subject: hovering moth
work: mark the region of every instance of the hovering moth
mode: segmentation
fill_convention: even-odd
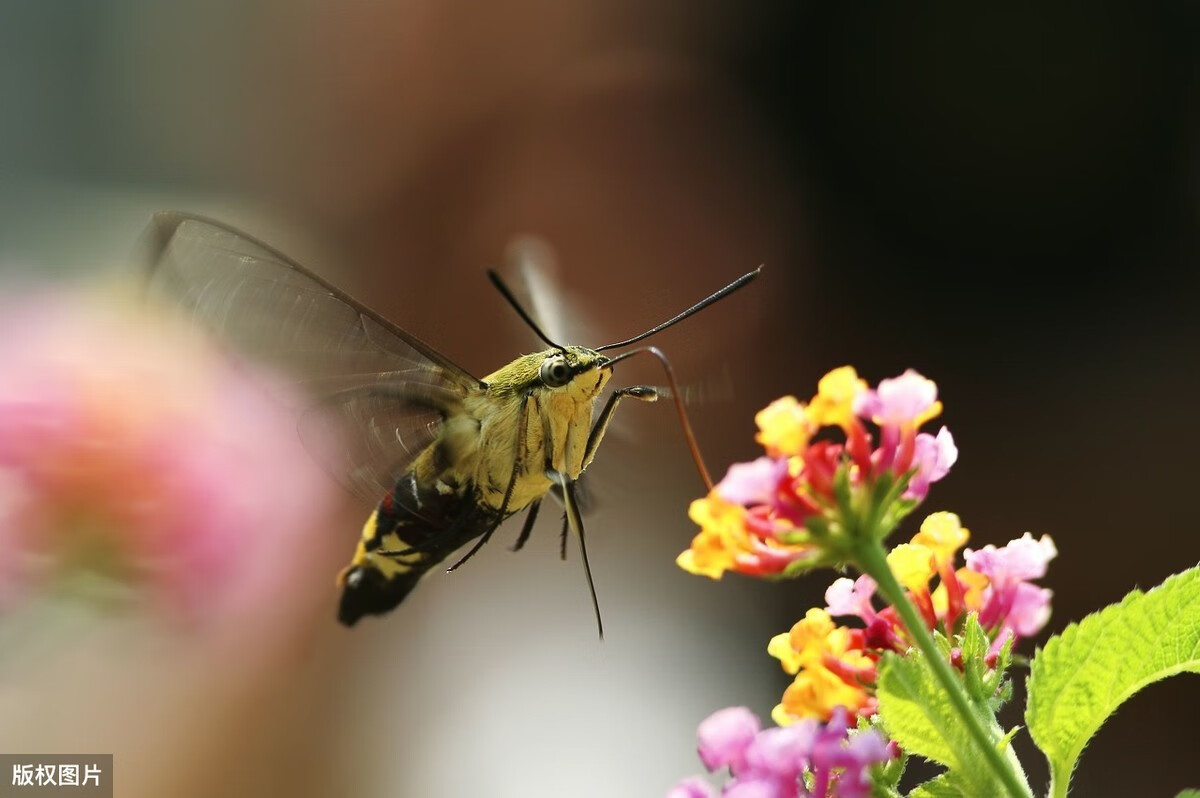
[[[753,281],[760,271],[752,271],[669,320],[635,337],[594,348],[561,344],[547,337],[495,272],[487,272],[497,288],[548,348],[516,359],[480,380],[445,356],[269,246],[223,223],[179,212],[155,213],[144,239],[149,292],[180,307],[225,346],[288,377],[313,404],[300,409],[299,426],[303,441],[337,439],[337,455],[323,464],[353,492],[377,505],[365,524],[351,561],[336,578],[341,591],[337,619],[349,627],[365,615],[384,614],[398,606],[424,575],[470,541],[476,543],[450,570],[470,558],[510,515],[527,512],[514,551],[526,543],[543,500],[551,492],[563,503],[563,555],[568,528],[578,540],[599,629],[602,625],[589,565],[575,485],[594,457],[617,406],[624,397],[655,402],[661,391],[645,384],[616,388],[599,404],[618,361],[644,352],[659,358],[672,385],[675,381],[666,358],[655,347],[639,347],[610,357],[603,352],[630,347]],[[671,392],[693,456],[705,482],[712,484],[700,459],[677,386]],[[328,447],[308,445],[329,460]]]

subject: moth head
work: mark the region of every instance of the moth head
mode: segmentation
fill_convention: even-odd
[[[570,346],[545,352],[538,370],[538,379],[545,387],[552,388],[564,387],[580,374],[604,367],[610,361],[607,357],[587,348],[575,346]]]

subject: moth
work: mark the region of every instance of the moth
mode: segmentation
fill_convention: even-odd
[[[155,213],[143,239],[148,292],[177,306],[237,355],[265,364],[290,380],[311,403],[298,409],[300,434],[311,451],[320,453],[328,469],[354,493],[377,504],[363,528],[350,564],[336,578],[341,591],[337,619],[349,627],[366,615],[385,614],[401,603],[424,575],[468,542],[475,544],[450,570],[458,567],[482,547],[506,518],[525,510],[526,518],[513,550],[525,545],[546,495],[555,494],[563,506],[563,554],[569,529],[578,541],[600,635],[603,629],[587,554],[575,484],[592,461],[621,399],[656,401],[662,392],[646,384],[616,388],[599,404],[616,365],[626,357],[645,352],[662,362],[690,449],[705,482],[711,486],[688,423],[681,396],[665,356],[655,347],[628,348],[737,290],[757,277],[761,268],[743,276],[678,315],[632,338],[593,348],[560,344],[546,336],[495,272],[487,272],[495,286],[548,348],[516,359],[479,379],[428,345],[269,246],[221,222],[179,212]]]

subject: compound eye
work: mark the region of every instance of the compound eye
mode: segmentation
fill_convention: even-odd
[[[562,355],[554,355],[546,359],[541,366],[539,372],[539,379],[548,387],[560,387],[566,385],[572,377],[571,369]]]

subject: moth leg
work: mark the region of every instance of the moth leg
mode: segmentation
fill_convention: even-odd
[[[512,471],[501,504],[494,521],[465,555],[447,569],[447,573],[456,570],[478,552],[505,519],[518,477],[523,471],[528,425],[528,417],[527,408],[532,389],[522,395],[518,415],[518,430],[516,438],[516,450],[514,454]],[[525,539],[528,534],[524,529],[522,534]]]
[[[599,637],[603,640],[603,625],[597,597],[586,549],[584,527],[575,493],[575,482],[554,467],[552,446],[545,445],[545,475],[553,485],[559,488],[564,507],[564,528],[570,528],[575,532],[578,539],[586,578],[594,609]],[[553,440],[550,413],[542,414],[543,424],[543,440],[548,442]]]
[[[451,566],[446,569],[446,573],[452,572],[458,568],[477,553],[487,542],[494,531],[494,526],[476,540],[476,542],[467,553]]]
[[[638,354],[649,354],[658,359],[663,368],[671,390],[670,396],[673,400],[691,455],[706,489],[710,491],[713,487],[713,482],[701,455],[685,409],[681,391],[669,362],[664,353],[655,346],[648,346],[627,351],[612,360],[609,365],[616,362]],[[752,272],[729,286],[724,290],[713,295],[714,298],[719,298],[749,282],[757,272]]]
[[[578,512],[581,517],[585,515],[589,508],[589,499],[585,475],[581,474],[580,478],[573,481],[573,499]],[[569,528],[567,516],[564,509],[560,534],[560,557],[564,562],[567,558],[567,539]],[[553,483],[549,492],[561,503],[564,503],[561,486],[557,483]]]
[[[578,516],[578,507],[573,491],[570,500],[566,495],[567,478],[555,469],[552,447],[546,446],[545,451],[544,467],[546,476],[550,479],[552,484],[550,490],[563,504],[563,522],[560,537],[560,559],[566,561],[567,545],[567,535],[570,527],[568,501],[575,507],[575,511]],[[546,414],[543,418],[544,440],[549,441],[553,439],[550,417]],[[583,461],[585,468],[588,461],[585,457]],[[616,403],[610,398],[609,406]],[[606,410],[610,416],[611,412],[606,407]]]
[[[653,386],[637,385],[618,389],[611,394],[597,420],[591,429],[587,442],[583,459],[583,467],[586,468],[592,461],[614,413],[621,399],[627,396],[647,402],[658,401],[658,392]]]
[[[530,536],[540,508],[541,500],[532,501],[520,534],[517,540],[511,549],[514,552],[521,550],[528,540]]]
[[[568,479],[564,474],[553,469],[547,469],[546,476],[561,486],[564,503],[564,509],[567,526],[575,532],[578,539],[586,578],[593,605],[599,638],[603,640],[603,627],[602,618],[586,548],[583,522],[574,497],[574,482]]]
[[[653,386],[637,385],[618,389],[611,394],[591,430],[586,444],[584,456],[582,461],[584,469],[591,463],[610,422],[621,399],[628,396],[642,401],[651,402],[658,401],[658,392]],[[560,536],[560,558],[565,561],[567,556],[567,537],[571,524],[570,513],[567,509],[566,489],[559,490],[562,495],[564,506],[563,524]],[[581,518],[578,512],[578,504],[574,496],[574,483],[572,483],[572,504],[577,517]],[[554,470],[548,459],[547,472]],[[582,531],[582,520],[578,525]]]

